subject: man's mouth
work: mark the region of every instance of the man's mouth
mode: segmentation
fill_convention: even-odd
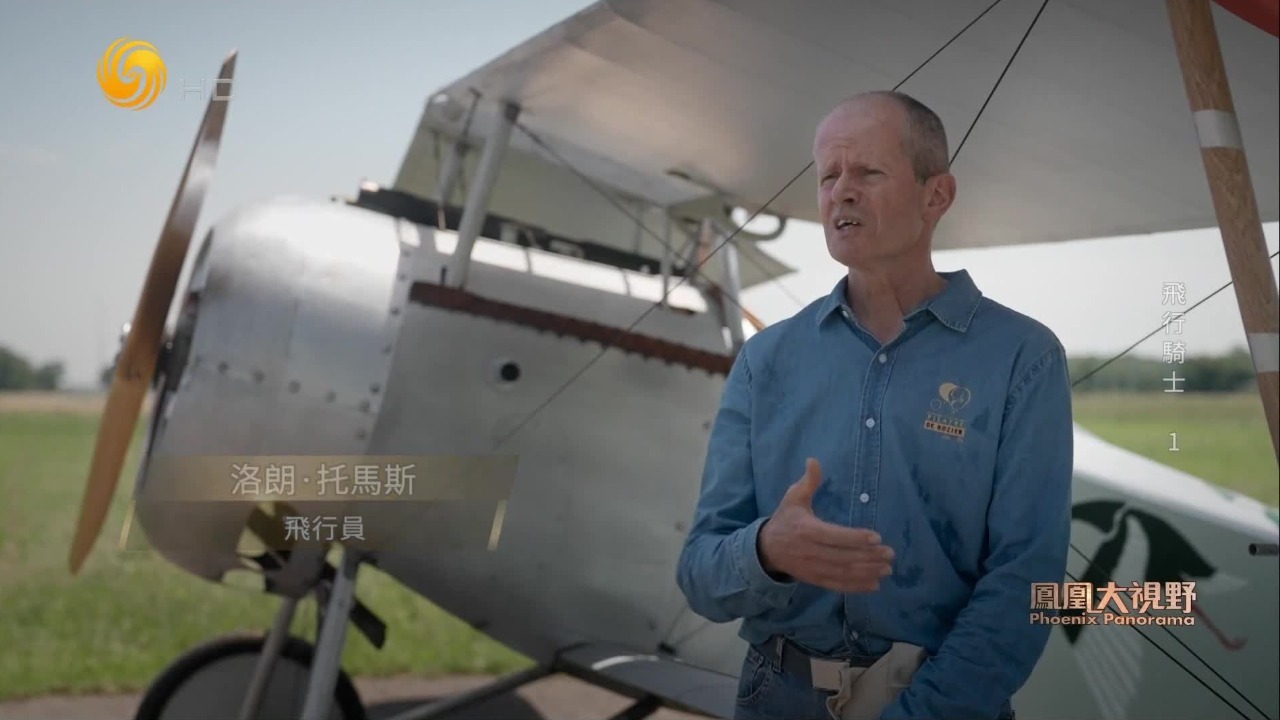
[[[834,225],[837,230],[840,230],[856,226],[861,226],[861,222],[859,220],[847,218],[839,218],[841,219],[836,219]]]

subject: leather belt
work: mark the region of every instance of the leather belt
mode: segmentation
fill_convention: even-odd
[[[767,641],[765,647],[757,649],[776,667],[816,689],[835,691],[840,688],[840,679],[839,672],[841,667],[869,667],[880,658],[874,657],[857,657],[841,660],[816,657],[810,655],[783,636],[779,635]]]

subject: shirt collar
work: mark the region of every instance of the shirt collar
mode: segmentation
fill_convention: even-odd
[[[981,291],[976,287],[966,270],[937,273],[949,282],[943,291],[930,300],[923,306],[908,314],[908,318],[926,310],[935,317],[944,325],[958,332],[965,332],[978,308],[982,297]],[[819,305],[815,323],[820,325],[834,312],[844,309],[848,310],[847,297],[848,275],[840,279],[829,295]]]

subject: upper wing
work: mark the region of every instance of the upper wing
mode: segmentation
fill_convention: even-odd
[[[455,82],[429,103],[398,180],[399,187],[431,196],[436,175],[421,168],[430,162],[432,132],[458,135],[473,91],[480,93],[471,135],[484,138],[500,99],[523,106],[520,122],[556,151],[554,158],[517,129],[512,148],[537,159],[517,190],[500,187],[493,201],[499,206],[522,194],[547,227],[590,225],[606,205],[560,205],[575,196],[571,188],[538,186],[531,178],[552,177],[562,161],[617,192],[663,206],[719,196],[737,205],[813,221],[816,216],[816,181],[811,170],[769,202],[810,160],[814,126],[837,101],[858,91],[893,88],[987,7],[990,0],[616,0],[594,4]],[[1056,0],[1050,2],[967,140],[953,168],[959,183],[959,197],[934,238],[937,249],[1110,236],[1215,226],[1215,219],[1164,3],[1103,0]],[[1040,6],[1039,0],[1004,0],[901,87],[941,115],[954,152]],[[1280,58],[1275,37],[1215,6],[1216,20],[1263,221],[1277,219],[1278,90]]]

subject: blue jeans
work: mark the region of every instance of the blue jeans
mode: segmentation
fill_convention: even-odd
[[[784,672],[754,646],[749,645],[743,665],[738,688],[734,720],[833,720],[824,703],[833,693],[813,688],[805,681]]]
[[[749,645],[744,659],[737,692],[734,720],[832,720],[825,701],[835,693],[813,688],[806,681],[784,672],[754,646]],[[1000,720],[1015,720],[1011,706],[1006,705],[1006,710]]]

